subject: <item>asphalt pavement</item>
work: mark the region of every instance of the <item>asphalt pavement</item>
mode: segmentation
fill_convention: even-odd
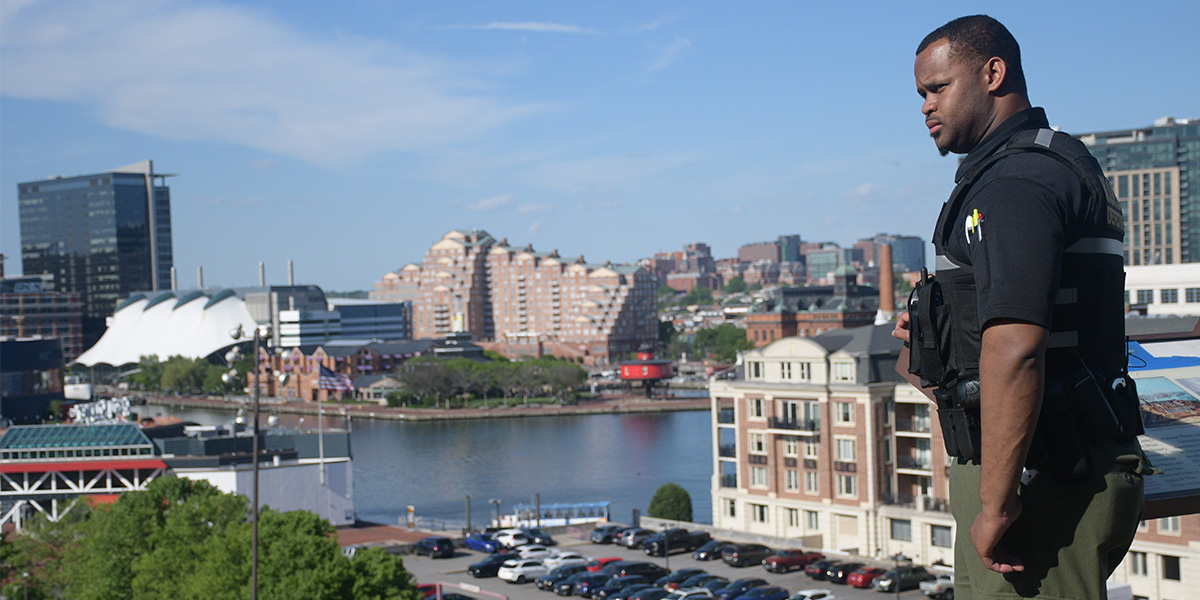
[[[838,599],[863,600],[886,600],[897,597],[904,600],[916,600],[925,598],[918,590],[907,590],[898,595],[810,579],[800,571],[783,574],[773,574],[758,566],[739,568],[732,567],[721,561],[699,561],[691,558],[691,552],[675,554],[668,558],[647,556],[640,550],[631,550],[619,545],[609,544],[595,544],[585,541],[560,539],[557,548],[568,548],[590,558],[614,556],[627,560],[640,560],[653,562],[672,569],[699,568],[732,580],[749,577],[759,577],[792,593],[802,590],[823,588],[831,590]],[[467,566],[484,558],[486,554],[458,547],[454,557],[434,559],[426,556],[404,556],[405,565],[419,583],[465,584],[465,588],[455,589],[449,586],[444,587],[445,593],[455,592],[480,600],[496,599],[498,595],[514,600],[556,600],[560,598],[552,593],[539,590],[533,583],[512,584],[494,577],[476,578],[467,573]]]

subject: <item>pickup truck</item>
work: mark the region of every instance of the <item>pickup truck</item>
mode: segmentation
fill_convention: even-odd
[[[953,600],[954,596],[954,578],[953,574],[943,573],[938,573],[935,580],[920,582],[919,589],[928,597],[940,600]]]
[[[668,530],[651,536],[645,539],[642,545],[644,553],[651,556],[664,556],[669,552],[673,553],[680,552],[689,552],[698,548],[712,539],[708,532],[689,532],[685,529],[677,529]]]
[[[766,571],[776,573],[786,573],[792,570],[802,569],[810,563],[825,557],[820,552],[810,552],[800,549],[787,549],[778,551],[774,554],[762,560],[762,565]]]

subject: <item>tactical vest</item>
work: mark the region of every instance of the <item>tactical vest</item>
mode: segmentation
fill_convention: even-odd
[[[1122,371],[1126,368],[1123,310],[1124,296],[1123,216],[1110,184],[1098,164],[1082,143],[1066,134],[1047,129],[1030,129],[1016,133],[1005,146],[969,170],[962,178],[941,210],[933,239],[936,255],[936,279],[940,293],[939,307],[923,307],[929,316],[924,326],[934,328],[939,347],[936,352],[944,367],[940,380],[929,379],[929,383],[944,385],[978,376],[981,348],[981,330],[977,316],[975,272],[967,257],[952,256],[948,242],[953,234],[962,235],[965,215],[960,214],[971,189],[980,176],[1000,160],[1020,152],[1037,152],[1055,159],[1075,173],[1083,185],[1087,212],[1080,232],[1067,232],[1074,237],[1064,240],[1060,284],[1052,314],[1046,361],[1048,373],[1080,368],[1081,362],[1098,373]]]

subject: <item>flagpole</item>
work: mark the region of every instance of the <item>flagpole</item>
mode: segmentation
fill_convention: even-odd
[[[326,479],[323,434],[323,404],[319,395],[318,397],[318,444],[320,468],[320,483],[322,487],[326,487]]]

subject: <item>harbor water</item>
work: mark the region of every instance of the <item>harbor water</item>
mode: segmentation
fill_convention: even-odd
[[[653,494],[662,483],[675,482],[691,494],[694,522],[711,523],[711,486],[712,467],[711,420],[709,411],[680,412],[409,422],[385,420],[355,419],[352,424],[351,446],[354,457],[356,512],[360,520],[394,524],[404,517],[409,505],[426,526],[462,527],[467,521],[467,500],[470,496],[471,524],[478,526],[495,518],[498,499],[501,514],[511,514],[516,504],[533,504],[536,493],[542,504],[609,501],[612,519],[627,522],[636,508],[644,514]],[[170,415],[202,424],[217,424],[231,421],[233,412],[146,406],[145,413]],[[316,416],[279,415],[279,426],[317,429]],[[346,427],[345,419],[335,414],[325,416],[326,427]]]

